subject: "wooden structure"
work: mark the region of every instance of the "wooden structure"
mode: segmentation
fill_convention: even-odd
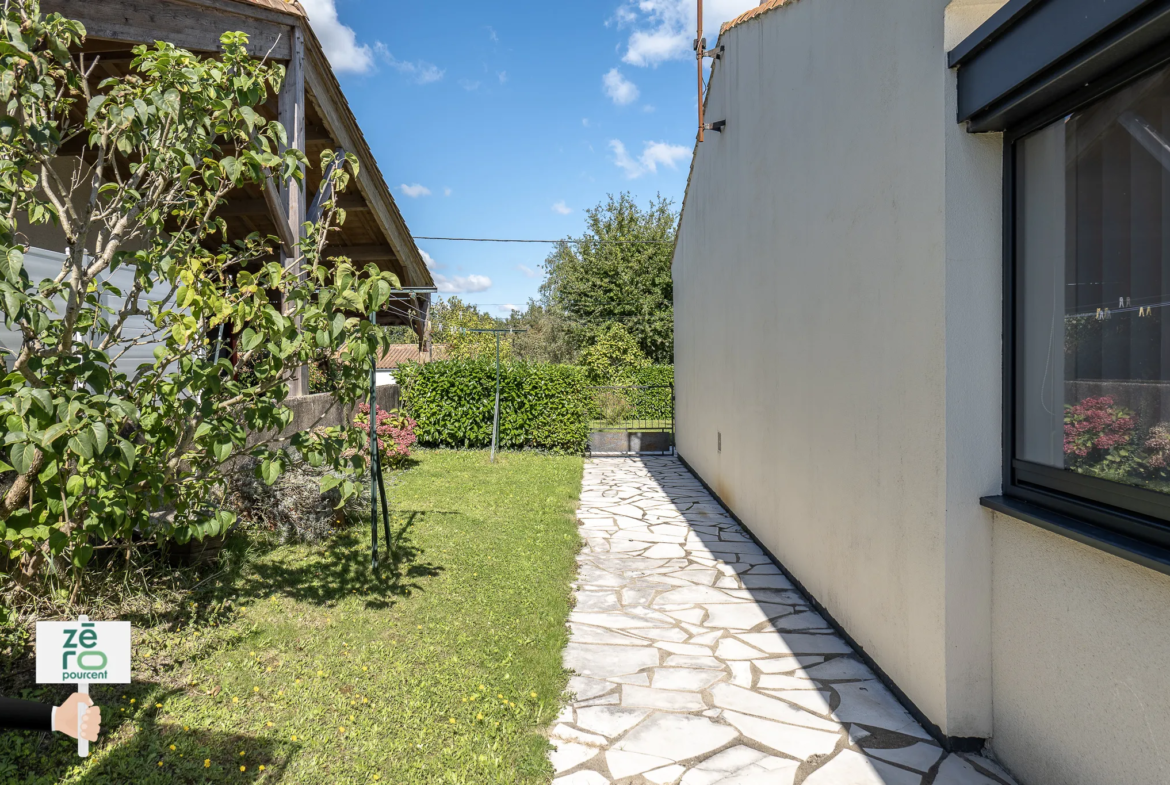
[[[244,237],[253,232],[280,237],[286,260],[323,180],[322,172],[313,167],[326,148],[354,154],[359,160],[359,173],[339,202],[347,213],[346,224],[333,234],[325,256],[344,256],[359,264],[371,262],[396,275],[405,290],[433,289],[433,280],[411,236],[304,11],[296,0],[42,0],[42,12],[57,12],[84,23],[88,35],[82,50],[99,56],[98,78],[122,76],[129,69],[134,45],[164,40],[196,53],[216,54],[224,32],[241,31],[249,35],[249,50],[259,56],[284,63],[289,72],[281,93],[262,108],[268,120],[279,120],[287,129],[289,143],[306,152],[310,165],[303,191],[286,183],[263,189],[248,185],[231,193],[220,213],[226,220],[232,236]],[[379,324],[413,326],[422,337],[431,295],[415,291],[399,295],[391,307],[376,317]],[[292,385],[292,395],[307,395],[307,374],[302,371]]]

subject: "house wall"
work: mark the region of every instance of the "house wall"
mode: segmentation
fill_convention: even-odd
[[[994,723],[993,751],[1023,785],[1141,785],[1170,782],[1170,700],[1170,577],[1153,571],[1009,517],[996,514],[993,537],[994,568],[993,613]]]
[[[1170,755],[1161,741],[1169,735],[1170,578],[979,506],[978,498],[1001,491],[1002,138],[969,134],[956,121],[956,77],[944,56],[1002,3],[893,0],[884,3],[800,1],[730,30],[709,88],[708,120],[728,120],[726,134],[709,133],[697,150],[674,262],[678,451],[931,721],[951,736],[989,737],[992,750],[1024,785],[1170,782]]]
[[[966,138],[954,121],[953,76],[945,67],[944,1],[892,0],[883,3],[802,1],[762,15],[725,33],[726,51],[711,79],[707,118],[728,121],[725,134],[709,133],[695,160],[674,264],[679,451],[927,716],[951,737],[990,734],[990,519],[977,500],[997,486],[999,467],[999,163],[974,191],[950,186],[949,171],[962,173],[999,157],[996,140]],[[961,233],[957,226],[993,215],[987,230]],[[997,6],[970,15],[975,26]]]

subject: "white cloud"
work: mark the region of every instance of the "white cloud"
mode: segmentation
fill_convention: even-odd
[[[518,264],[515,268],[529,278],[534,278],[538,276],[539,272],[522,264]]]
[[[513,304],[503,304],[497,307],[503,313],[509,313],[518,312],[522,310],[521,308]]]
[[[501,85],[507,83],[508,79],[507,71],[501,71],[496,74]]]
[[[628,178],[634,179],[649,173],[657,173],[659,164],[675,169],[679,162],[687,158],[692,153],[691,149],[678,145],[674,145],[663,142],[646,142],[641,155],[636,160],[631,156],[622,142],[616,139],[609,142],[614,155],[613,162],[625,172]]]
[[[488,32],[490,40],[495,43],[499,43],[499,39],[496,31],[491,26],[487,26],[486,28]]]
[[[469,92],[477,90],[481,84],[479,81],[474,81],[466,79],[461,79],[458,83],[462,88]]]
[[[432,271],[442,269],[446,266],[437,262],[431,255],[424,250],[420,249],[420,253],[428,270]]]
[[[466,276],[457,276],[449,277],[439,274],[434,274],[433,278],[440,293],[447,294],[457,294],[478,293],[488,290],[493,284],[492,280],[485,276],[473,274]]]
[[[431,190],[425,186],[418,183],[408,185],[404,183],[399,186],[399,190],[406,196],[412,198],[417,198],[423,196],[431,196]]]
[[[369,45],[356,43],[356,31],[340,22],[334,0],[302,0],[302,4],[307,12],[314,31],[321,42],[322,47],[334,70],[338,72],[366,73],[372,70],[374,65],[373,51]]]
[[[697,22],[694,0],[631,0],[619,9],[613,18],[619,27],[632,28],[623,61],[640,67],[655,66],[667,60],[694,58],[692,46]],[[704,6],[704,33],[711,48],[723,23],[758,5],[758,0],[707,0]]]
[[[567,206],[564,200],[560,200],[552,205],[552,211],[562,215],[568,215],[574,211]]]
[[[631,103],[639,97],[639,91],[636,85],[624,77],[617,68],[613,68],[603,76],[603,88],[606,94],[616,105],[626,105]]]
[[[421,85],[441,81],[446,71],[433,64],[420,60],[416,62],[405,61],[397,59],[383,43],[379,42],[375,44],[375,52],[392,68],[403,74],[416,83]]]
[[[450,187],[445,187],[444,190],[444,195],[445,197],[449,197],[452,195],[453,191]]]
[[[583,127],[588,127],[590,126],[590,122],[589,118],[582,118],[582,123]]]

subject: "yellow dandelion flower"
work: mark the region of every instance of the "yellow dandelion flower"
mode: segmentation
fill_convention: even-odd
[[[278,691],[278,696],[283,696],[284,694],[285,693],[281,690],[282,691]]]
[[[190,727],[188,726],[184,726],[184,731],[190,731]]]
[[[294,735],[290,737],[292,741],[297,741],[297,737],[298,736]]]
[[[300,680],[299,678],[295,680],[295,684],[300,684],[301,682],[301,678]]]
[[[258,686],[254,686],[253,691],[254,689],[254,693],[258,693],[259,692],[259,688]],[[535,693],[533,695],[535,698]]]
[[[338,728],[340,733],[344,733],[345,731],[345,727],[343,726]]]
[[[211,763],[210,759],[205,759],[204,764],[205,769],[206,768],[210,768]]]
[[[238,703],[238,697],[233,697],[232,699],[232,703]]]
[[[155,708],[162,708],[162,704],[160,703],[156,703],[155,706]]]
[[[263,771],[265,770],[265,766],[264,765],[260,765],[259,767],[259,771]]]
[[[246,766],[242,765],[239,767],[239,771],[241,772],[245,772],[246,770]]]
[[[450,724],[456,724],[456,719],[454,718],[450,718],[449,721]]]
[[[266,727],[273,727],[273,723],[270,721],[266,723]]]
[[[270,666],[269,665],[266,669],[266,672],[270,672],[272,671],[272,667]]]
[[[537,698],[538,696],[536,692],[534,691],[530,693],[530,696],[533,698]]]
[[[240,756],[244,756],[245,755],[245,751],[241,750],[239,753]]]
[[[480,686],[479,684],[479,689],[480,691],[484,691],[485,690],[485,686],[481,684]]]
[[[253,651],[249,651],[249,656],[253,657],[257,654]]]
[[[163,761],[160,760],[158,763],[158,766],[161,767],[163,766]]]
[[[417,628],[421,630],[423,628],[422,625],[418,625]]]
[[[130,702],[132,704],[134,704],[136,701],[136,699],[131,699]]]
[[[176,750],[176,746],[172,744],[173,745],[170,745],[169,749],[173,751]]]
[[[320,670],[316,672],[318,677],[322,677],[324,675],[323,671]]]
[[[362,670],[364,671],[368,671],[368,667],[364,666],[363,666]]]
[[[368,703],[368,699],[364,697],[362,699],[362,703],[364,704]]]
[[[476,717],[477,720],[483,720],[484,716],[482,713],[478,713]]]
[[[462,702],[468,702],[468,698],[467,697],[463,697],[462,700]]]
[[[498,694],[497,698],[503,700],[503,696],[502,694]]]

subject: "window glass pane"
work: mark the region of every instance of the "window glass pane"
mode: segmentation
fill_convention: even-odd
[[[1017,146],[1016,219],[1017,296],[1016,395],[1016,456],[1028,461],[1170,493],[1170,79],[1163,70],[1022,140]]]

